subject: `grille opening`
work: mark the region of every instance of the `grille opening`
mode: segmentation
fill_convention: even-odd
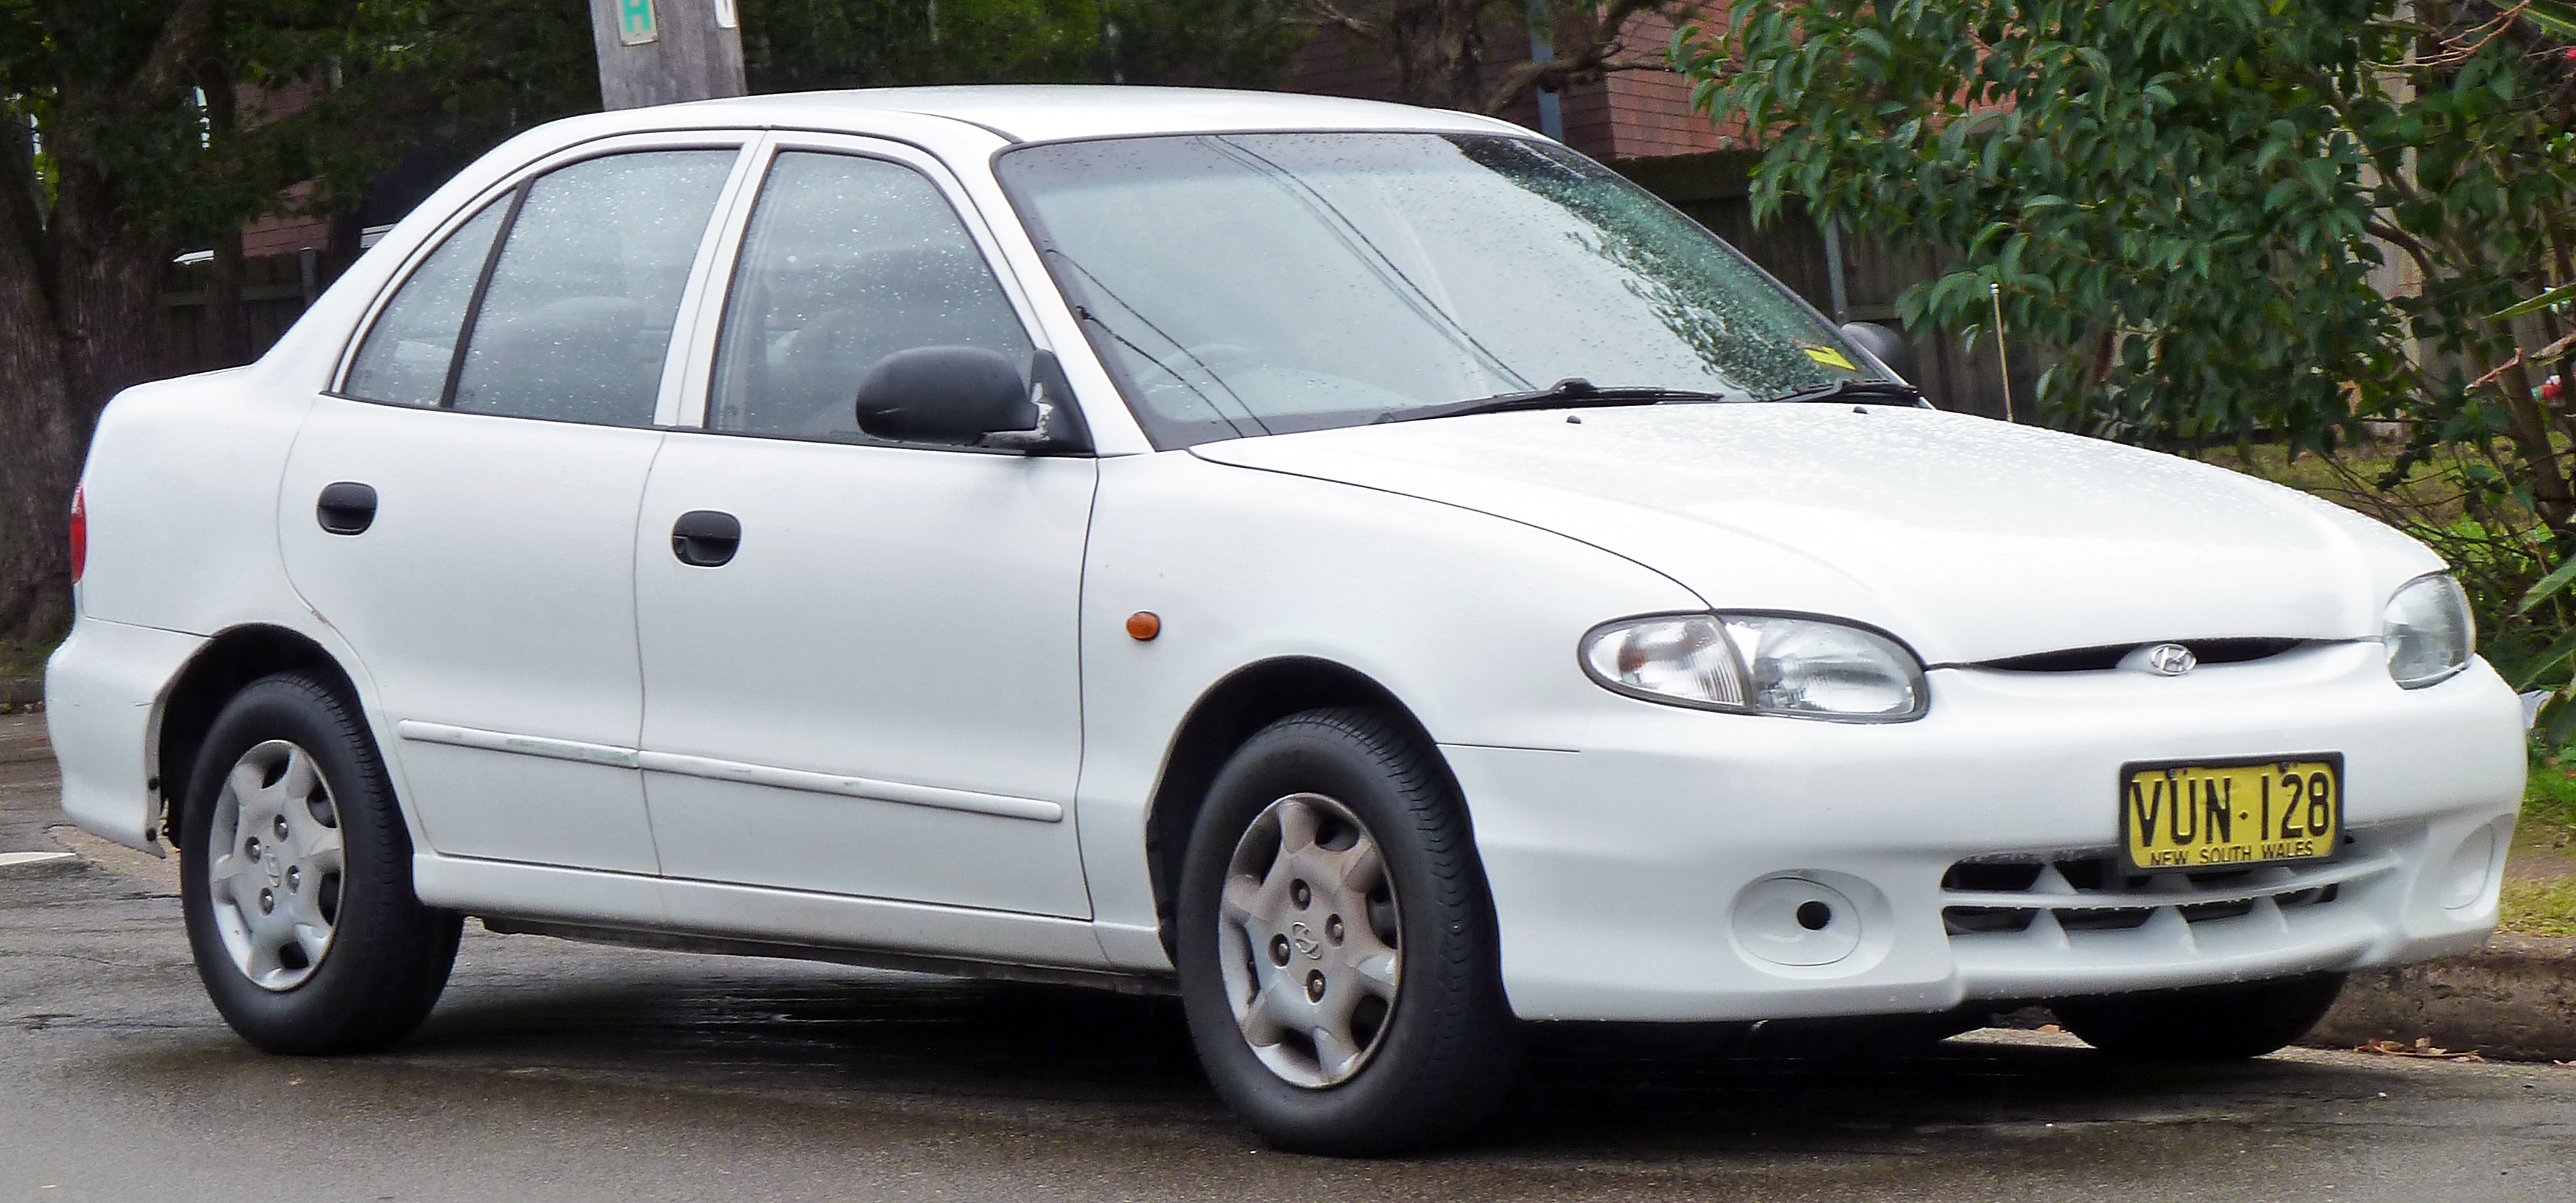
[[[1960,862],[1951,866],[1942,878],[1941,889],[1948,891],[1973,892],[2018,892],[2030,889],[2035,883],[2042,865],[2034,862],[2010,863],[1982,862]]]
[[[2030,931],[2044,909],[2060,929],[2069,933],[2135,930],[2147,924],[2158,910],[2171,908],[2188,923],[2223,921],[2251,915],[2266,896],[2282,911],[2324,905],[2338,899],[2341,885],[2331,884],[2269,894],[2265,887],[2279,888],[2271,868],[2223,869],[2174,875],[2144,875],[2125,872],[2113,853],[2088,856],[2059,853],[2012,858],[1979,858],[1954,862],[1945,872],[1940,887],[1948,894],[2023,894],[2032,905],[1956,905],[1941,909],[1945,931],[1952,936],[2012,935]],[[2085,900],[2140,904],[2099,907],[2048,905],[2066,894],[2033,892],[2045,869],[2053,869]],[[2244,889],[2245,897],[2185,903],[2163,903],[2158,896],[2185,883],[2196,893]]]
[[[1952,935],[1987,933],[2016,933],[2026,931],[2039,914],[2036,908],[1976,907],[1948,907],[1942,911],[1946,931]]]
[[[2059,672],[2106,671],[2116,668],[2119,661],[2135,648],[2133,644],[2110,647],[2097,647],[2033,654],[1988,661],[1979,667],[2019,672]]]
[[[2155,907],[2129,907],[2100,909],[2065,909],[2053,908],[2051,913],[2062,929],[2071,932],[2092,931],[2129,930],[2143,926],[2151,917]]]
[[[2321,887],[2274,896],[2275,905],[2286,910],[2302,906],[2319,905],[2332,902],[2339,896],[2340,884],[2331,884]]]
[[[1987,661],[1977,667],[2018,672],[2065,672],[2108,671],[2116,668],[2123,657],[2150,643],[2134,643],[2052,651]],[[2287,652],[2305,641],[2289,638],[2241,637],[2231,638],[2173,640],[2189,648],[2200,665],[2236,664],[2264,659]]]
[[[2191,922],[2239,917],[2251,913],[2254,908],[2254,899],[2248,898],[2237,900],[2188,905],[2177,908],[2185,920]]]
[[[2056,862],[2056,867],[2070,885],[2080,892],[2097,892],[2116,889],[2123,885],[2133,888],[2143,885],[2146,880],[2142,877],[2123,878],[2114,873],[2111,860],[2105,857],[2060,861]]]

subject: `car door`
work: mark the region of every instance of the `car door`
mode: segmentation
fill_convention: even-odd
[[[432,848],[446,854],[642,873],[658,871],[633,755],[642,711],[633,612],[633,526],[650,464],[664,437],[663,366],[695,267],[713,256],[710,219],[745,158],[744,138],[620,139],[541,166],[483,202],[411,270],[373,317],[333,392],[317,401],[291,452],[280,501],[281,542],[291,578],[312,609],[347,638],[372,684],[401,784]]]
[[[919,346],[984,346],[1027,364],[1033,351],[1024,312],[990,267],[988,236],[960,213],[953,181],[926,155],[889,144],[784,135],[747,218],[714,351],[702,430],[674,431],[651,470],[637,536],[637,614],[645,699],[641,764],[666,876],[1065,917],[1089,915],[1070,810],[1081,753],[1076,627],[1083,548],[1096,472],[1093,459],[886,444],[857,430],[853,405],[860,377],[886,354]]]

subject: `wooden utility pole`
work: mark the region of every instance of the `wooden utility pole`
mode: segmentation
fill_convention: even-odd
[[[614,110],[746,94],[746,88],[736,0],[590,0],[604,108]]]

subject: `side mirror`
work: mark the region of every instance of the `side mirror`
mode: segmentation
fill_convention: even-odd
[[[992,447],[1032,454],[1089,450],[1089,440],[1077,413],[1058,399],[1070,397],[1053,354],[1040,351],[1031,371],[1033,388],[1007,356],[989,349],[960,346],[930,346],[899,351],[875,363],[860,382],[855,405],[858,428],[870,436],[894,441]]]
[[[1845,339],[1878,359],[1901,378],[1910,381],[1915,372],[1915,359],[1912,345],[1898,332],[1882,324],[1855,321],[1843,324],[1839,329]]]
[[[1079,409],[1071,403],[1072,389],[1056,354],[1041,349],[1033,354],[1028,377],[1030,384],[1029,398],[1038,413],[1035,424],[1027,430],[993,432],[983,439],[984,446],[1016,450],[1029,454],[1089,454],[1095,447]]]

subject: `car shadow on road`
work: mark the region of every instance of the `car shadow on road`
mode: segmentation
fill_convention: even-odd
[[[645,1079],[663,1087],[784,1095],[822,1104],[891,1099],[1017,1124],[1044,1117],[1242,1140],[1199,1072],[1176,1000],[1073,988],[940,978],[778,962],[721,962],[613,952],[622,960],[558,978],[519,963],[460,982],[424,1030],[393,1055],[412,1064]],[[1900,1154],[1930,1135],[1965,1129],[2069,1127],[2150,1117],[2192,1120],[2292,1108],[2318,1096],[2369,1095],[2376,1081],[2366,1069],[2279,1058],[2232,1064],[2120,1065],[2066,1038],[2031,1033],[1890,1046],[1852,1040],[1836,1048],[1742,1040],[1739,1029],[1543,1025],[1533,1028],[1522,1080],[1478,1146],[1531,1153],[1624,1150],[1714,1153],[1805,1148]]]

